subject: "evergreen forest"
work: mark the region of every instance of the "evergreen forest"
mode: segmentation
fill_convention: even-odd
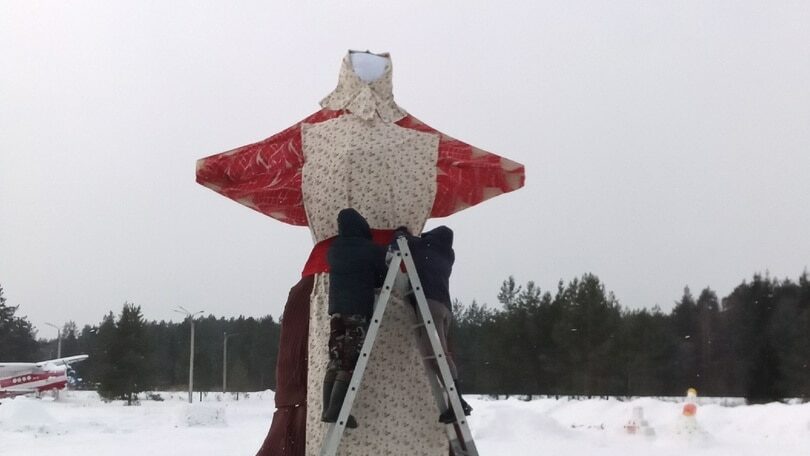
[[[451,349],[461,372],[463,393],[496,395],[679,396],[692,386],[702,395],[744,397],[753,404],[789,398],[810,399],[810,279],[806,271],[795,280],[781,280],[758,274],[738,285],[728,296],[720,298],[709,288],[694,293],[687,287],[668,313],[658,309],[624,309],[596,275],[590,274],[559,284],[555,290],[542,290],[532,282],[520,285],[510,276],[501,286],[496,306],[455,302]],[[111,311],[98,322],[81,327],[69,321],[62,330],[62,356],[86,353],[91,358],[74,366],[79,388],[96,389],[106,398],[132,399],[136,392],[186,389],[188,378],[190,328],[188,318],[181,322],[148,321],[137,304],[125,302],[116,313]],[[223,340],[228,333],[228,391],[254,391],[274,388],[280,323],[272,317],[218,317],[210,315],[195,319],[194,391],[222,391]],[[8,303],[0,286],[0,361],[38,361],[57,357],[56,339],[37,339],[34,327],[20,312],[20,304]]]

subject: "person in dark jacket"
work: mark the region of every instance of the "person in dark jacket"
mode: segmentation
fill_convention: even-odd
[[[327,258],[330,268],[329,301],[328,312],[330,316],[329,359],[323,385],[323,407],[322,422],[335,422],[343,404],[350,380],[361,351],[370,319],[373,313],[375,290],[382,286],[387,269],[385,261],[386,249],[373,242],[370,228],[366,220],[354,209],[343,209],[338,216],[338,234],[328,251]],[[357,428],[357,421],[351,415],[347,422],[347,427]]]
[[[406,237],[428,305],[443,350],[461,402],[465,415],[469,415],[473,408],[462,398],[459,376],[452,354],[448,350],[448,334],[453,321],[452,304],[449,291],[449,280],[455,259],[453,247],[453,231],[445,226],[440,226],[432,230],[422,233],[421,237],[412,236],[405,228],[397,228],[397,236],[401,234]],[[418,335],[420,350],[423,357],[432,355],[432,348],[426,330],[420,329]],[[443,423],[453,423],[456,419],[451,406],[441,414],[439,420]],[[437,363],[433,358],[424,364],[441,379]],[[412,302],[416,305],[415,296],[412,294]]]

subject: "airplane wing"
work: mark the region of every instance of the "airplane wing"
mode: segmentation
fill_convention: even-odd
[[[51,360],[43,361],[36,363],[36,366],[41,367],[48,364],[57,365],[67,365],[85,360],[90,356],[82,353],[82,355],[78,355],[60,358]]]

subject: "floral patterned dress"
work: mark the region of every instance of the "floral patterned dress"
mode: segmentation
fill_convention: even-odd
[[[327,249],[320,248],[337,234],[337,213],[351,206],[364,216],[373,230],[382,231],[404,226],[419,234],[428,218],[446,216],[500,194],[520,188],[524,182],[524,166],[441,134],[409,115],[393,101],[390,57],[384,75],[373,82],[363,82],[354,72],[349,53],[343,60],[337,88],[321,102],[323,109],[290,128],[263,141],[203,159],[197,165],[197,182],[245,205],[286,223],[309,226],[316,246],[303,274],[315,276],[310,300],[306,368],[306,402],[300,412],[306,414],[306,455],[318,455],[327,425],[320,422],[322,377],[327,363],[329,274],[322,257]],[[415,317],[412,309],[397,292],[391,300],[352,411],[361,426],[345,433],[339,455],[447,455],[447,443],[411,328]],[[288,454],[278,450],[266,454]]]

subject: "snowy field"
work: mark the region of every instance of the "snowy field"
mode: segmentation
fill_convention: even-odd
[[[470,397],[469,401],[475,409],[470,423],[481,455],[602,455],[611,456],[658,455],[706,455],[717,456],[810,455],[810,404],[743,406],[732,400],[714,401],[702,399],[695,420],[691,421],[681,415],[682,402],[644,398],[631,401],[601,400],[538,399],[527,402],[515,399],[498,400]],[[3,400],[0,406],[0,456],[77,455],[167,455],[186,456],[217,455],[254,455],[266,433],[273,413],[272,392],[266,391],[239,398],[210,393],[202,403],[186,404],[182,393],[162,393],[163,402],[143,400],[140,406],[124,407],[121,402],[103,403],[90,392],[66,392],[59,400],[22,398]],[[641,408],[655,435],[628,434],[625,429],[636,406]]]

